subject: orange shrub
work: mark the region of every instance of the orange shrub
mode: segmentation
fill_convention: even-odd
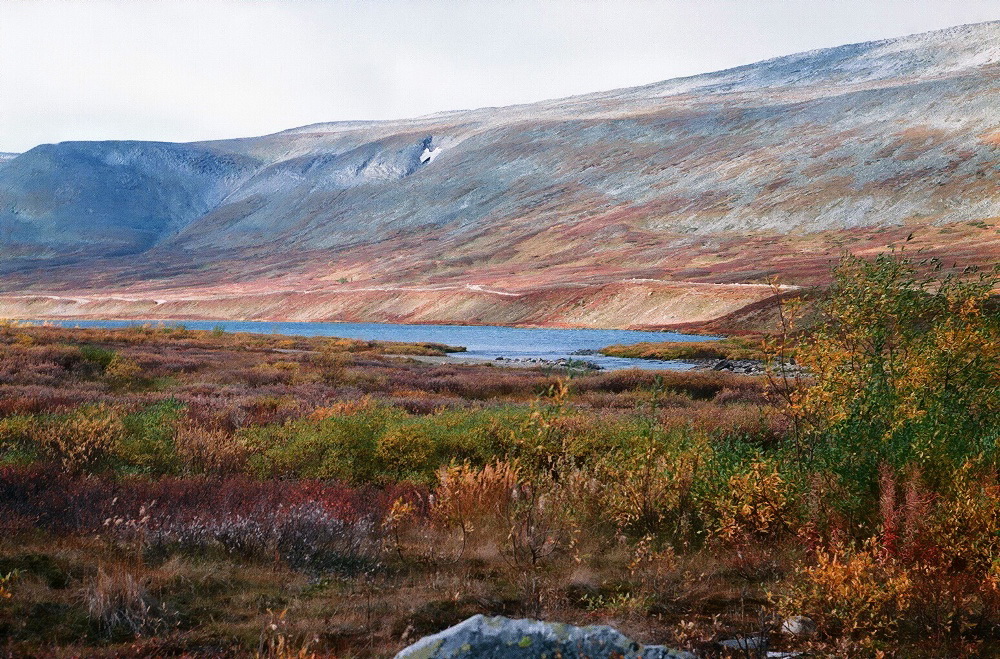
[[[792,579],[790,591],[778,598],[781,613],[791,615],[807,615],[816,621],[821,632],[830,636],[844,636],[865,645],[871,645],[875,639],[889,637],[896,633],[900,625],[908,616],[914,600],[914,585],[910,574],[895,561],[883,558],[874,540],[869,540],[860,550],[838,545],[817,553],[814,563],[800,568]]]

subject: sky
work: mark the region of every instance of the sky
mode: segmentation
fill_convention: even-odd
[[[125,139],[189,141],[258,135],[323,121],[412,117],[439,111],[513,104],[636,85],[717,70],[805,50],[904,35],[962,24],[1000,19],[1000,0],[364,0],[0,0],[0,151],[22,152],[38,144],[72,140]]]

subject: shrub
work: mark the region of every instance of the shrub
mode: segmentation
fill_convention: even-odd
[[[603,505],[608,520],[614,523],[618,530],[636,538],[652,534],[678,544],[688,544],[701,523],[695,492],[696,483],[703,478],[702,471],[711,458],[712,449],[705,435],[679,429],[664,433],[654,426],[646,429],[646,437],[636,437],[637,443],[642,443],[641,453],[621,449],[607,455],[597,466],[596,475],[598,482],[609,484],[604,487]]]
[[[433,492],[433,503],[430,508],[430,517],[433,522],[446,527],[456,527],[468,534],[478,525],[506,517],[512,496],[519,481],[517,469],[509,463],[494,463],[479,469],[466,465],[451,465],[440,469],[437,474],[438,485]]]
[[[879,553],[875,541],[871,540],[860,549],[838,546],[817,552],[814,563],[800,569],[792,581],[791,591],[779,598],[782,610],[791,614],[804,614],[815,619],[821,631],[832,637],[842,636],[865,643],[890,637],[898,631],[900,623],[905,620],[913,603],[914,588],[910,575],[892,560],[885,560]]]
[[[141,367],[134,361],[116,354],[104,367],[104,376],[113,387],[124,389],[134,386],[139,381],[139,375],[142,371]]]
[[[378,542],[374,532],[376,521],[370,518],[348,521],[318,501],[289,504],[279,503],[273,508],[259,507],[243,512],[205,510],[186,514],[166,511],[161,515],[156,507],[141,508],[137,517],[114,517],[106,520],[105,525],[109,532],[126,541],[138,541],[146,550],[158,555],[180,552],[201,555],[218,550],[225,555],[247,560],[278,556],[293,568],[321,571],[333,570],[350,571],[358,569],[377,558]]]
[[[189,422],[180,425],[175,432],[173,442],[179,459],[183,462],[185,471],[189,473],[200,474],[233,475],[245,472],[250,455],[248,447],[232,434],[222,430],[213,430]]]
[[[374,457],[378,463],[381,473],[381,480],[388,482],[429,482],[428,477],[437,465],[437,447],[434,440],[427,431],[419,427],[409,425],[389,429],[378,439]]]
[[[775,466],[761,461],[753,461],[743,473],[735,474],[728,480],[728,491],[715,502],[717,519],[715,531],[716,536],[730,543],[742,543],[752,539],[776,539],[790,529],[791,499],[788,484],[779,473]]]
[[[820,306],[822,321],[802,342],[797,357],[812,376],[812,383],[794,397],[792,410],[810,434],[802,448],[821,457],[849,483],[874,489],[879,464],[884,461],[898,469],[907,464],[918,464],[928,478],[938,477],[971,456],[994,452],[999,431],[993,422],[1000,409],[1000,319],[987,303],[998,278],[971,272],[942,275],[936,263],[929,274],[921,276],[918,264],[892,253],[878,255],[873,262],[846,256],[835,272],[835,282],[827,299]]]
[[[781,477],[790,478],[801,492],[809,488],[805,482],[818,474],[826,484],[824,498],[847,523],[856,539],[871,536],[877,529],[880,472],[887,468],[894,473],[917,471],[930,492],[942,492],[957,467],[967,460],[982,460],[995,466],[1000,428],[993,422],[1000,408],[1000,316],[989,298],[998,276],[971,270],[946,273],[935,260],[916,262],[894,251],[869,261],[846,255],[834,272],[834,284],[817,304],[806,331],[790,337],[796,343],[796,358],[805,371],[779,372],[774,393],[785,396],[790,440]],[[830,526],[829,520],[812,519],[813,527]]]
[[[391,412],[380,407],[377,412],[341,417],[334,417],[315,422],[300,420],[277,427],[271,426],[244,430],[239,436],[249,447],[259,447],[261,452],[250,459],[252,467],[263,475],[291,475],[310,478],[334,478],[347,481],[373,483],[382,479],[375,457],[379,437],[384,431]]]
[[[322,349],[313,358],[313,362],[319,366],[323,380],[329,384],[334,385],[339,384],[344,378],[347,366],[353,361],[349,353],[335,339],[324,343]]]
[[[97,365],[102,371],[110,365],[117,355],[115,351],[104,348],[94,345],[84,345],[79,347],[79,353],[84,361]]]
[[[0,610],[1,610],[10,603],[8,602],[13,599],[12,585],[19,574],[15,571],[3,574],[0,574]]]
[[[144,473],[162,475],[179,473],[181,466],[174,442],[174,427],[182,408],[176,401],[166,400],[148,406],[126,415],[122,418],[123,432],[112,448],[117,467],[121,472]]]
[[[35,441],[39,419],[33,416],[20,415],[7,417],[0,420],[0,461],[10,463],[31,462],[39,457],[40,448]]]

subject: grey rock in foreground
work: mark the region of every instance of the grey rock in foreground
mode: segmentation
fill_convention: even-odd
[[[668,649],[662,646],[643,646],[608,626],[577,627],[567,624],[534,620],[477,615],[439,633],[425,637],[397,654],[395,659],[439,659],[454,658],[513,659],[536,659],[542,657],[569,659],[694,659],[694,655]]]

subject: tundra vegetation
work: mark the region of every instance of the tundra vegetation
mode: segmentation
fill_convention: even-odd
[[[14,655],[135,655],[382,656],[476,613],[542,617],[574,623],[612,623],[633,638],[718,654],[716,640],[768,632],[774,647],[837,656],[967,656],[996,654],[1000,635],[1000,482],[998,478],[998,315],[990,296],[997,279],[977,272],[947,273],[934,264],[885,253],[872,261],[844,258],[827,293],[806,314],[783,308],[781,328],[758,349],[802,368],[758,377],[729,373],[625,371],[571,375],[551,370],[423,364],[404,357],[447,347],[191,331],[180,327],[72,329],[6,324],[0,338],[0,648]],[[797,614],[813,618],[817,630],[807,637],[782,634],[780,621]]]
[[[669,360],[701,360],[705,359],[748,360],[761,360],[769,357],[759,340],[740,337],[729,337],[716,341],[645,342],[629,345],[614,345],[603,348],[600,352],[605,355],[616,357]]]

